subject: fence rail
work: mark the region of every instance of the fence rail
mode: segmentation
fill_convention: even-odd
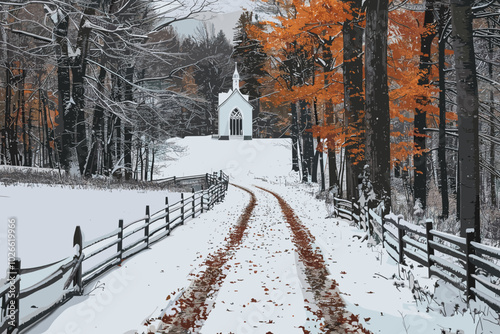
[[[116,229],[104,235],[89,241],[84,241],[80,226],[76,227],[73,239],[75,255],[54,263],[35,268],[21,268],[20,259],[16,259],[11,267],[9,280],[0,287],[1,310],[0,315],[0,333],[19,333],[36,323],[75,296],[82,294],[84,287],[116,265],[142,251],[166,237],[178,226],[208,210],[212,209],[215,204],[222,201],[225,197],[229,182],[228,176],[221,172],[177,178],[175,177],[154,181],[166,186],[186,187],[190,185],[191,193],[188,197],[181,193],[181,200],[170,205],[166,196],[165,206],[153,213],[146,207],[144,216],[126,224],[120,219]],[[46,289],[59,292],[52,301],[45,301],[45,305],[37,305],[36,309],[31,308],[35,299],[39,304]],[[198,186],[200,190],[194,191]]]
[[[381,243],[391,257],[400,264],[406,264],[405,259],[410,259],[427,268],[429,277],[436,276],[451,284],[464,293],[467,299],[479,299],[488,305],[495,311],[500,313],[500,259],[500,249],[479,243],[473,241],[474,230],[467,231],[466,237],[461,237],[435,230],[432,220],[427,220],[424,226],[416,225],[404,220],[402,215],[397,216],[391,213],[382,218],[375,210],[364,207],[354,201],[337,198],[333,198],[333,212],[334,216],[339,217],[353,221],[359,228],[364,230],[377,241]]]

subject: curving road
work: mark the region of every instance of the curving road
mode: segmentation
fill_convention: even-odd
[[[233,185],[249,195],[249,203],[219,249],[208,256],[190,285],[177,295],[167,296],[171,303],[163,312],[157,333],[188,333],[192,332],[209,333],[370,333],[358,324],[356,316],[345,311],[343,302],[339,294],[336,282],[330,279],[322,255],[314,245],[314,238],[307,228],[302,224],[286,201],[277,194],[257,186],[255,191],[239,186]]]

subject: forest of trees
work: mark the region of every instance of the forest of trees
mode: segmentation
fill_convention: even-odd
[[[0,54],[2,67],[0,71],[0,164],[57,168],[86,177],[97,175],[127,179],[150,180],[154,171],[155,159],[167,137],[216,133],[218,92],[229,90],[231,74],[237,60],[242,80],[242,92],[249,95],[254,108],[254,136],[273,137],[289,135],[292,143],[292,166],[304,182],[317,182],[321,188],[342,197],[363,202],[384,212],[392,211],[410,216],[417,222],[427,216],[440,220],[443,229],[464,235],[467,229],[474,228],[476,241],[484,238],[500,240],[499,190],[500,176],[498,159],[500,122],[500,4],[494,0],[405,0],[394,2],[383,0],[289,0],[255,1],[254,12],[244,12],[236,24],[232,43],[208,24],[199,27],[195,35],[181,39],[172,27],[173,23],[211,9],[211,0],[171,1],[150,0],[0,1]]]
[[[103,175],[117,178],[147,180],[152,179],[156,155],[167,137],[212,134],[215,127],[218,92],[229,89],[234,64],[231,59],[233,47],[226,36],[208,24],[199,27],[195,35],[180,39],[172,27],[172,23],[191,18],[198,13],[209,10],[212,1],[196,1],[192,2],[136,0],[82,1],[0,1],[1,28],[0,113],[1,144],[0,164],[56,168],[87,177]]]
[[[484,237],[500,241],[500,217],[498,209],[499,163],[497,157],[500,143],[496,135],[499,130],[500,3],[489,0],[463,0],[438,2],[431,0],[390,2],[386,0],[275,0],[260,1],[256,9],[267,20],[253,23],[247,30],[268,58],[263,69],[267,75],[260,80],[264,94],[260,103],[267,101],[277,106],[288,106],[290,135],[293,142],[293,168],[301,173],[303,181],[319,182],[323,189],[328,188],[339,196],[363,202],[386,213],[391,211],[411,216],[417,222],[425,217],[439,219],[441,228],[464,235],[467,229],[474,228],[476,241]],[[320,151],[327,153],[327,162],[322,161]]]

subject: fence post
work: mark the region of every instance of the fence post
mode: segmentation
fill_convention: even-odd
[[[121,219],[120,218],[119,223],[118,240],[117,247],[117,251],[119,254],[119,258],[120,262],[119,263],[121,264],[123,260],[123,220]]]
[[[222,177],[223,173],[221,169],[220,172],[219,180],[222,181]]]
[[[73,243],[73,247],[78,246],[77,249],[77,254],[75,254],[74,258],[79,258],[82,256],[83,246],[83,239],[81,230],[80,226],[76,226],[74,234]],[[82,262],[77,263],[78,266],[75,271],[75,275],[73,279],[73,286],[78,288],[77,289],[79,295],[83,295],[82,273]]]
[[[433,234],[432,236],[431,231],[433,228],[433,221],[429,218],[426,222],[426,229],[427,249],[427,253],[428,269],[428,273],[429,279],[431,276],[431,267],[433,264],[433,260],[432,262],[431,256],[434,255],[434,250],[432,247],[430,242],[433,241]]]
[[[146,246],[148,249],[150,245],[149,230],[150,214],[150,210],[149,205],[147,205],[145,215],[146,213],[145,224],[144,235],[146,238]]]
[[[352,203],[351,206],[352,219],[355,223],[359,225],[359,215],[358,208],[356,206],[356,201],[355,197],[352,197],[351,202]],[[357,221],[356,219],[357,216]]]
[[[470,259],[470,255],[473,255],[475,252],[471,242],[474,241],[474,233],[475,233],[473,228],[466,229],[466,246],[465,250],[466,254],[466,265],[467,285],[467,289],[466,293],[467,295],[467,299],[470,300],[470,299],[475,300],[475,295],[471,288],[475,288],[475,280],[472,276],[475,272],[475,266]]]
[[[405,230],[401,228],[400,222],[401,218],[401,216],[398,216],[398,232],[399,250],[398,249],[399,257],[399,263],[405,265],[404,256],[404,242],[403,238],[405,234]]]
[[[209,187],[210,186],[209,181],[209,177],[208,173],[206,173],[205,178],[206,185]]]
[[[381,221],[381,235],[382,241],[381,239],[382,245],[382,247],[385,248],[384,241],[385,243],[385,217],[382,212]]]
[[[174,188],[176,185],[176,176],[174,176],[173,178],[174,184]]]
[[[6,311],[7,313],[6,318],[11,320],[6,320],[9,324],[7,330],[7,334],[18,333],[19,323],[19,316],[20,310],[19,306],[20,286],[20,278],[21,262],[20,258],[15,258],[13,265],[9,264],[9,280],[15,280],[13,293],[14,297],[10,298],[7,306],[6,310],[2,309],[2,313]],[[9,293],[5,296],[10,296],[13,294]],[[13,313],[14,318],[10,317]]]
[[[368,220],[368,231],[370,236],[373,236],[374,231],[373,233],[374,226],[372,216],[370,214],[370,208],[368,205],[367,209],[368,208],[367,214]]]
[[[180,225],[183,225],[184,223],[184,193],[181,193],[181,209],[180,207],[181,213],[181,220]]]
[[[204,211],[203,204],[204,206],[204,191],[205,193],[204,188],[202,184],[201,189],[201,196],[200,200],[201,204],[201,213],[205,212]]]
[[[195,191],[193,186],[192,189],[192,218],[195,218]]]
[[[338,215],[337,208],[337,201],[335,197],[333,197],[333,206],[334,208],[333,211],[334,209],[333,213],[335,219]]]
[[[354,215],[354,206],[353,208],[354,203],[355,202],[351,201],[351,207],[349,211],[350,213],[350,220],[353,222],[355,222]],[[346,198],[347,200],[347,197]]]
[[[208,205],[210,211],[211,208],[213,208],[213,201],[214,191],[214,187],[210,187],[209,192],[209,201]]]
[[[215,202],[216,203],[220,202],[219,201],[219,186],[218,182],[215,186],[214,192]]]
[[[364,217],[365,213],[365,209],[358,201],[359,209],[359,230],[364,229],[365,223],[365,219]]]
[[[168,235],[170,235],[170,227],[169,206],[169,202],[168,197],[165,197],[165,207],[166,205],[165,212],[166,213],[165,218],[166,230],[168,231],[167,234]]]
[[[368,231],[369,229],[369,210],[367,202],[365,205],[365,214],[364,221],[365,227],[365,231]]]

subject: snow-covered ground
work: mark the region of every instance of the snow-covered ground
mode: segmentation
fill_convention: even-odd
[[[290,232],[274,198],[253,186],[257,185],[275,191],[288,202],[302,222],[316,238],[315,245],[320,248],[331,276],[337,283],[348,310],[357,315],[364,327],[375,333],[394,334],[440,333],[444,329],[456,334],[458,329],[466,333],[500,333],[500,326],[493,324],[497,315],[476,315],[469,311],[461,312],[464,305],[455,289],[439,281],[439,287],[435,288],[436,278],[427,278],[427,268],[398,266],[379,245],[373,246],[360,238],[365,234],[344,220],[328,218],[325,203],[313,197],[318,187],[298,183],[298,177],[291,170],[290,142],[286,139],[263,139],[248,141],[218,141],[206,136],[172,140],[176,145],[187,148],[173,160],[165,162],[164,176],[189,175],[222,170],[229,174],[231,182],[247,187],[257,195],[257,205],[242,243],[225,267],[225,277],[216,293],[210,299],[214,306],[200,333],[267,333],[301,333],[300,326],[314,333],[320,333],[317,318],[306,309],[314,302],[308,291],[294,246],[290,241]],[[210,211],[176,229],[169,237],[129,260],[100,278],[86,289],[84,296],[75,298],[29,331],[31,333],[141,333],[147,328],[143,326],[145,319],[158,317],[169,304],[167,298],[188,287],[195,274],[203,270],[203,261],[223,245],[231,229],[249,200],[249,195],[231,185],[225,201],[217,205]],[[70,253],[74,225],[67,221],[81,215],[83,210],[66,210],[60,224],[69,224],[68,231],[69,235],[56,240],[68,243],[67,248]],[[62,197],[52,194],[56,203],[64,203],[76,194],[67,190]],[[17,202],[33,188],[12,187],[18,189]],[[471,308],[490,313],[483,303],[473,303]],[[50,262],[40,250],[36,255],[38,263]],[[165,194],[159,194],[158,204],[163,204]],[[110,192],[112,204],[119,193]],[[33,199],[47,195],[42,189]],[[134,217],[143,213],[141,204],[137,214],[129,214]]]
[[[433,277],[429,279],[427,268],[419,266],[416,262],[406,259],[408,266],[400,266],[387,253],[381,245],[374,245],[360,239],[366,234],[348,221],[341,219],[326,218],[327,214],[325,202],[315,199],[313,195],[317,190],[315,186],[300,184],[281,184],[279,179],[268,178],[266,182],[262,182],[262,186],[277,192],[292,206],[299,217],[316,238],[316,246],[320,247],[332,278],[336,280],[348,310],[358,315],[364,327],[375,333],[390,334],[411,333],[409,334],[438,333],[444,330],[454,334],[461,330],[465,333],[500,333],[499,317],[484,304],[472,302],[472,307],[487,313],[480,316],[469,310],[462,311],[466,306],[459,296],[458,290],[446,283]],[[427,293],[435,295],[434,301]],[[416,288],[413,294],[411,288]],[[439,286],[435,287],[437,281]]]
[[[248,195],[231,186],[225,201],[219,204],[213,209],[179,227],[172,231],[171,235],[148,250],[140,253],[98,279],[86,289],[83,296],[74,298],[66,305],[31,329],[29,333],[48,333],[52,334],[73,333],[89,334],[94,333],[134,333],[148,318],[158,316],[167,303],[166,297],[172,293],[189,285],[192,275],[209,253],[215,251],[223,241],[229,230],[235,223],[248,200]],[[221,212],[225,213],[222,220]]]
[[[304,333],[301,326],[310,331],[314,332],[318,330],[321,319],[304,308],[305,300],[314,301],[313,294],[307,291],[310,287],[300,271],[302,267],[290,237],[290,232],[284,220],[279,206],[275,198],[268,193],[253,189],[259,201],[252,217],[248,231],[248,235],[235,255],[228,263],[227,274],[214,300],[214,307],[207,320],[201,328],[201,333],[252,333],[256,331],[264,333]]]
[[[73,237],[76,225],[80,225],[86,239],[90,240],[118,228],[118,219],[124,219],[125,223],[144,216],[145,206],[149,204],[152,212],[157,208],[164,207],[165,197],[169,197],[169,203],[177,202],[180,198],[180,194],[161,191],[113,190],[72,188],[68,186],[54,185],[32,185],[20,184],[0,187],[0,219],[2,223],[0,231],[0,254],[7,254],[7,223],[10,218],[15,218],[17,229],[16,234],[17,254],[21,259],[22,267],[26,268],[39,266],[54,262],[73,255]],[[7,255],[0,257],[0,278],[4,277],[7,267]]]
[[[249,141],[238,140],[220,141],[205,135],[205,137],[187,137],[183,139],[173,139],[168,141],[182,149],[180,153],[171,155],[175,160],[168,161],[163,163],[164,167],[161,173],[166,177],[174,175],[178,176],[202,174],[208,172],[218,172],[222,170],[229,176],[231,182],[246,182],[251,183],[255,178],[270,177],[287,177],[291,170],[291,145],[289,139],[256,139]]]

